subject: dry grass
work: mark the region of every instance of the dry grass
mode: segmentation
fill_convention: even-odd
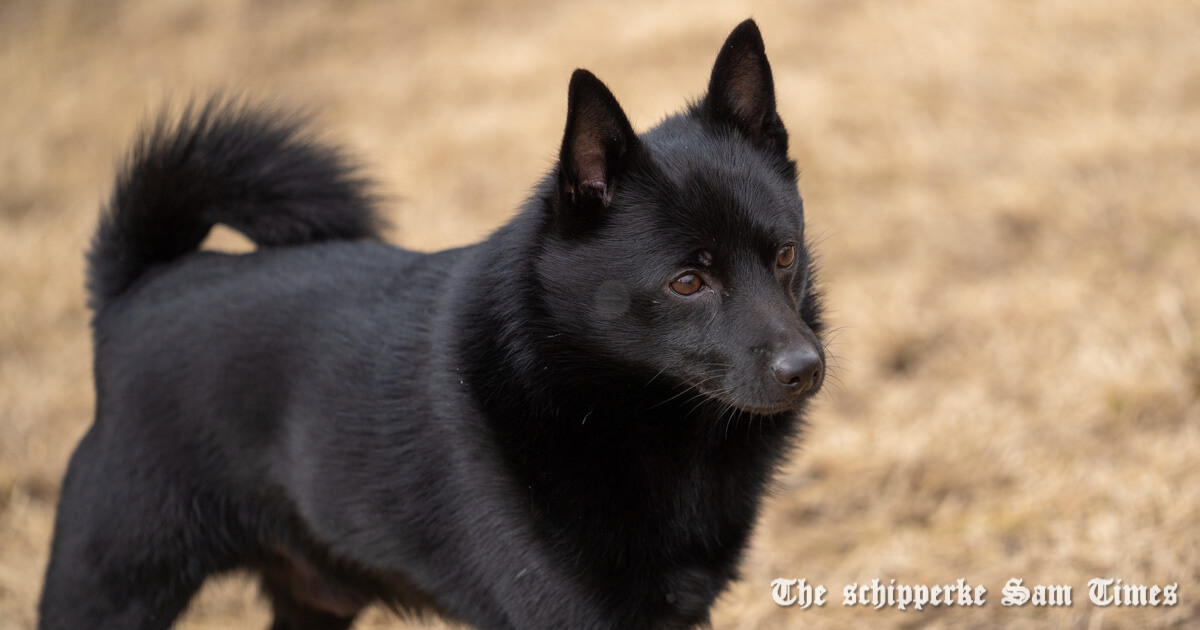
[[[59,481],[69,453],[89,422],[93,402],[81,255],[117,159],[140,122],[165,101],[226,87],[316,108],[321,122],[365,159],[395,197],[396,241],[422,250],[471,242],[505,221],[554,154],[564,114],[566,80],[574,66],[590,67],[609,83],[641,129],[702,90],[719,43],[737,21],[753,14],[764,30],[806,195],[812,233],[819,234],[840,370],[761,523],[741,581],[718,604],[717,628],[978,627],[1181,628],[1200,622],[1200,198],[1200,3],[1182,0],[836,2],[832,0],[657,4],[618,0],[580,3],[354,2],[84,2],[12,0],[0,4],[0,576],[0,629],[32,629]],[[962,577],[990,588],[987,607],[915,613],[842,608],[841,586],[875,577],[936,584]],[[207,588],[182,624],[184,628],[266,627],[266,608],[235,578]],[[1180,604],[1168,609],[1100,609],[1087,602],[1085,582],[1099,575],[1146,583],[1179,583]],[[1003,608],[998,589],[1013,577],[1074,585],[1075,605],[1065,609]],[[769,581],[778,576],[804,577],[830,587],[833,601],[822,610],[779,609],[771,602]],[[400,623],[376,610],[359,627],[395,627]]]

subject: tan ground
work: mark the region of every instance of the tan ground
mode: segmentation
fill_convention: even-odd
[[[68,455],[90,420],[93,397],[81,257],[117,160],[141,121],[166,101],[226,87],[317,109],[320,122],[361,156],[394,196],[395,241],[425,250],[474,241],[505,221],[555,154],[564,115],[566,81],[574,66],[587,66],[609,83],[641,129],[701,92],[719,43],[738,21],[753,14],[764,31],[806,196],[811,233],[818,234],[839,365],[802,450],[782,476],[738,582],[714,610],[717,628],[1073,627],[1105,628],[1200,627],[1200,189],[1200,4],[1188,0],[803,2],[560,2],[205,2],[11,0],[0,3],[0,630],[32,628],[59,482]],[[874,578],[936,585],[962,578],[989,589],[985,608],[897,612],[842,607],[842,586]],[[228,579],[205,590],[181,625],[186,628],[266,627],[266,611],[244,580]],[[1136,583],[1179,585],[1179,605],[1157,609],[1097,608],[1087,601],[1086,581],[1104,575]],[[1001,607],[1000,588],[1010,578],[1073,585],[1073,606],[1059,609]],[[808,578],[833,591],[824,609],[781,608],[772,603],[769,583],[777,576]],[[358,628],[399,627],[397,619],[374,610]]]

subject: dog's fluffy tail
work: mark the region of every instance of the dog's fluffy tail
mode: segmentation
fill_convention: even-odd
[[[340,153],[305,136],[298,116],[244,105],[236,101],[213,99],[202,105],[186,107],[178,123],[172,124],[165,113],[137,142],[117,180],[112,196],[102,215],[88,255],[90,306],[98,311],[129,288],[147,269],[197,249],[213,225],[220,222],[243,233],[259,246],[280,246],[341,239],[377,239],[384,223],[377,214],[369,188]]]

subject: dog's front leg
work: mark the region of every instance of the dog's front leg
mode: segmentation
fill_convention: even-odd
[[[532,630],[621,628],[596,594],[587,589],[586,569],[570,551],[555,547],[535,528],[534,519],[510,478],[496,471],[503,470],[492,453],[477,453],[470,457],[444,450],[444,440],[420,458],[407,460],[383,480],[369,460],[382,461],[371,455],[351,461],[337,460],[337,471],[311,479],[297,499],[303,519],[316,537],[335,555],[397,580],[399,593],[412,588],[431,601],[440,611],[479,628]]]

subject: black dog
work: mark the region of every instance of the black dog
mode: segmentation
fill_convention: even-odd
[[[425,255],[382,244],[370,195],[337,153],[305,139],[296,126],[266,112],[212,101],[174,126],[161,123],[138,143],[101,220],[89,257],[95,352],[97,419],[75,453],[65,480],[40,612],[42,629],[168,628],[208,576],[235,569],[257,572],[274,609],[274,628],[345,628],[371,602],[440,614],[483,628],[684,628],[708,623],[710,606],[735,575],[766,486],[800,429],[800,412],[825,375],[818,302],[803,233],[802,206],[759,30],[748,20],[733,31],[717,58],[705,99],[638,136],[608,89],[586,70],[573,73],[560,162],[513,221],[477,245]],[[246,256],[194,251],[215,222],[241,230],[260,247]]]

